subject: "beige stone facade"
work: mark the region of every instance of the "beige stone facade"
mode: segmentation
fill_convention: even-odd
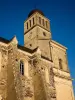
[[[24,46],[20,46],[17,41],[16,37],[9,41],[5,39],[1,38],[0,39],[0,100],[74,100],[74,96],[73,91],[72,81],[69,70],[68,65],[66,50],[67,48],[56,42],[52,40],[50,28],[50,23],[49,19],[47,19],[41,11],[37,10],[34,10],[30,12],[28,17],[26,21],[24,23]]]

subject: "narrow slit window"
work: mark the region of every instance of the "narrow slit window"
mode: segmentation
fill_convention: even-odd
[[[20,74],[23,75],[24,75],[24,65],[23,61],[20,61]]]
[[[60,69],[64,69],[62,67],[62,59],[59,59],[59,65]]]
[[[34,17],[33,19],[33,26],[34,24]]]
[[[41,17],[39,17],[39,24],[41,24]]]
[[[45,25],[44,20],[43,18],[42,21],[43,27]]]
[[[30,24],[30,28],[31,26],[31,20],[29,20]]]
[[[48,28],[48,22],[46,20],[46,28]]]
[[[27,23],[27,30],[28,28],[28,21]]]

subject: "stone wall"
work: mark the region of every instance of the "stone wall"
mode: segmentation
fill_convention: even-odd
[[[8,57],[7,46],[3,44],[4,45],[0,44],[0,58],[1,56],[0,65],[0,94],[2,99],[5,100],[7,96],[7,67]]]
[[[51,100],[49,99],[53,100],[52,99],[56,100],[56,98],[55,93],[56,95],[55,90],[54,81],[53,77],[54,77],[52,73],[50,72],[52,72],[51,69],[53,65],[50,63],[42,61],[43,60],[37,57],[33,60],[33,67],[32,65],[33,69],[33,82],[34,86],[33,84],[34,88],[34,100]],[[46,72],[47,71],[49,72]]]
[[[0,67],[1,72],[0,73],[0,94],[3,99],[4,100],[57,100],[55,99],[60,100],[61,97],[62,99],[62,95],[63,89],[65,90],[65,94],[68,95],[68,90],[70,91],[71,89],[71,92],[69,92],[70,99],[66,99],[64,98],[64,100],[72,100],[73,94],[72,83],[71,78],[69,72],[65,72],[67,71],[67,64],[65,64],[63,66],[63,70],[60,70],[59,68],[58,59],[60,56],[63,60],[63,63],[65,63],[67,60],[65,55],[66,51],[66,50],[60,48],[53,44],[54,45],[50,44],[53,46],[53,50],[51,47],[52,52],[53,62],[47,60],[41,56],[41,50],[38,48],[36,52],[32,54],[29,53],[23,50],[19,49],[18,48],[17,40],[15,38],[7,45],[0,45],[0,54],[1,58],[0,63],[1,66]],[[23,76],[20,72],[20,63],[21,59],[24,63],[24,74]],[[62,84],[62,83],[63,83],[67,84],[67,86]],[[68,98],[68,96],[66,96],[66,98]],[[59,84],[59,85],[57,84],[58,82]],[[61,54],[62,56],[59,55]],[[62,82],[61,84],[61,80]],[[66,91],[65,89],[66,87]],[[61,91],[59,91],[60,89]],[[60,96],[59,93],[60,92]]]
[[[51,46],[52,50],[52,57],[54,65],[54,67],[60,69],[59,62],[59,59],[63,60],[62,61],[62,69],[61,70],[67,71],[68,72],[69,71],[67,57],[66,50],[67,49],[56,42],[52,41],[51,43],[52,47]]]

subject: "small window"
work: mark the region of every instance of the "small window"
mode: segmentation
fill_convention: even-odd
[[[47,33],[43,32],[43,35],[46,36],[46,34]]]
[[[30,24],[30,28],[31,26],[31,20],[29,20]]]
[[[33,26],[34,24],[34,17],[33,19]]]
[[[44,19],[42,19],[42,23],[44,27]]]
[[[62,59],[59,59],[59,65],[60,69],[64,69],[62,67]]]
[[[39,22],[41,25],[41,17],[39,17]]]
[[[23,61],[20,61],[20,72],[23,76],[24,74],[24,65]]]
[[[30,47],[32,47],[32,44],[30,44]]]
[[[28,21],[27,23],[27,30],[28,28]]]

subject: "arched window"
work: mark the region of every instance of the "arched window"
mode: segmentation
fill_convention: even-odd
[[[59,59],[59,65],[60,69],[64,69],[62,67],[62,59]]]
[[[20,61],[20,72],[23,76],[24,74],[24,65],[23,61]]]

